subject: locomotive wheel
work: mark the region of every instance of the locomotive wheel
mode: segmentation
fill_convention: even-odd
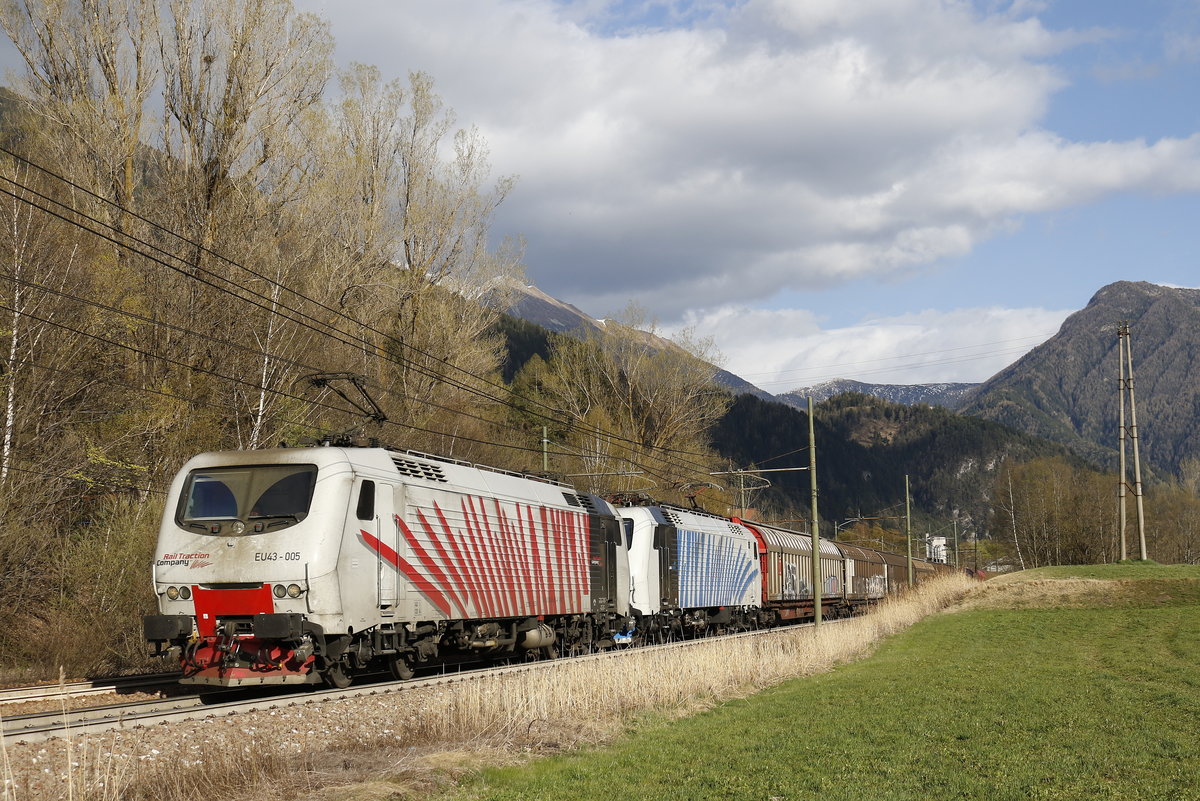
[[[352,677],[348,672],[344,663],[340,662],[334,662],[322,674],[322,678],[330,687],[338,689],[344,689],[351,685]]]
[[[410,679],[414,676],[414,671],[412,666],[404,656],[397,656],[388,660],[388,666],[390,674],[397,680],[405,680]]]

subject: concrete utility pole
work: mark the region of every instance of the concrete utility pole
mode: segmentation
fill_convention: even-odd
[[[1126,529],[1126,493],[1128,488],[1126,460],[1126,439],[1131,440],[1134,466],[1134,478],[1133,493],[1135,498],[1139,540],[1139,558],[1144,561],[1148,559],[1146,540],[1138,437],[1129,323],[1123,320],[1118,326],[1118,342],[1120,373],[1119,384],[1119,468],[1118,499],[1120,526],[1120,559],[1126,560],[1128,552]],[[1125,393],[1129,393],[1130,423],[1127,429],[1125,423]]]
[[[907,546],[907,566],[908,584],[910,588],[914,585],[914,573],[912,557],[911,511],[910,494],[909,475],[905,474],[905,523]]]
[[[822,620],[821,577],[820,550],[817,483],[816,470],[815,430],[813,414],[813,401],[811,395],[808,399],[809,453],[809,464],[811,491],[811,511],[812,515],[811,532],[812,564],[812,580],[814,607],[814,624],[819,626]]]

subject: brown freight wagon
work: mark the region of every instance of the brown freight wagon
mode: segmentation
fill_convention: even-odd
[[[880,599],[885,595],[887,590],[887,566],[881,553],[873,550],[853,545],[838,543],[837,547],[841,550],[845,561],[845,596],[847,601],[860,603]]]

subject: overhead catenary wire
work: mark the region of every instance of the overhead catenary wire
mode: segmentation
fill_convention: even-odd
[[[125,349],[147,358],[158,360],[244,386],[253,391],[260,391],[295,400],[307,402],[333,411],[344,412],[341,408],[309,399],[249,381],[224,374],[147,351],[39,316],[27,310],[19,310],[0,302],[0,309],[116,347]],[[97,301],[10,276],[0,276],[11,283],[42,291],[115,314],[146,323],[165,327],[187,335],[200,336],[197,332],[180,325],[153,319]],[[501,448],[529,452],[540,452],[540,449],[485,440],[394,421],[383,421],[386,424],[443,437]],[[317,369],[312,365],[308,365],[239,343],[223,340],[216,340],[221,344],[241,349],[254,355],[274,358],[283,363],[309,370]],[[426,405],[493,425],[524,433],[515,426],[440,405],[424,399],[419,399]],[[195,399],[155,390],[124,385],[130,389],[148,391],[188,403],[208,405],[237,413],[246,411],[238,407],[200,402]],[[675,464],[668,460],[649,454],[643,457],[665,464]],[[288,423],[307,426],[312,424],[283,418],[275,414],[275,418]],[[567,452],[557,451],[555,456],[569,456]]]
[[[26,203],[67,223],[75,226],[117,246],[131,251],[148,259],[153,262],[210,286],[215,289],[230,295],[270,313],[279,314],[278,309],[273,307],[277,305],[276,301],[258,293],[251,292],[237,284],[239,289],[270,304],[257,303],[252,299],[243,297],[237,293],[192,274],[190,269],[182,269],[166,262],[156,257],[145,253],[130,245],[104,233],[91,228],[50,209],[41,206],[18,194],[0,187],[0,193],[6,194],[22,202]],[[131,235],[117,229],[113,226],[90,216],[56,200],[50,198],[15,181],[4,176],[0,176],[3,180],[16,186],[21,189],[44,199],[70,212],[99,225],[110,229],[134,241],[145,245],[171,259],[183,262],[182,258],[164,251]],[[645,453],[642,458],[650,458],[665,464],[674,463],[676,467],[690,467],[699,471],[707,469],[705,465],[694,463],[681,463],[677,461],[673,462],[670,458],[652,453]],[[284,316],[284,318],[297,323],[322,335],[331,336],[334,340],[357,347],[363,344],[364,340],[347,341],[303,322]],[[637,445],[633,441],[610,432],[605,432],[594,429],[586,428],[582,431],[590,436],[596,434],[612,440]],[[503,398],[497,399],[486,394],[452,381],[446,381],[452,385],[458,386],[500,404],[516,408],[512,403]],[[453,439],[457,435],[409,426],[404,426],[410,429],[424,431]],[[485,441],[465,437],[457,436],[458,439],[509,448],[514,447],[501,443],[489,443]],[[407,363],[422,374],[440,380],[447,380],[445,376],[433,374],[426,371],[422,371],[418,365]],[[659,448],[665,454],[693,455],[691,453],[667,448]],[[577,426],[560,421],[554,420],[559,425],[574,430],[580,430]],[[460,410],[447,410],[453,413],[470,415]],[[339,329],[332,329],[338,334],[345,334]],[[525,448],[514,448],[521,450],[537,450]],[[227,279],[219,278],[227,283],[231,283]],[[705,454],[693,454],[703,458]],[[372,348],[378,357],[378,351]],[[404,362],[389,359],[398,363]],[[418,399],[422,402],[428,402],[423,399]],[[210,275],[212,271],[205,271]],[[151,356],[154,354],[145,354]]]
[[[343,343],[377,350],[367,340],[355,338],[321,320],[233,282],[197,264],[193,264],[129,233],[48,196],[11,178],[0,175],[0,179],[93,223],[113,231],[170,259],[184,263],[187,267],[181,268],[138,250],[108,235],[90,228],[7,190],[0,191],[114,244],[129,249],[158,264],[260,308]],[[431,354],[351,317],[345,313],[220,254],[120,205],[21,155],[1,146],[1,152],[119,211],[143,222],[157,230],[265,282],[409,350],[438,361],[478,382],[512,394],[507,388]],[[377,352],[377,356],[501,405],[517,408],[508,398],[495,396],[477,388],[429,371],[410,359]],[[616,434],[554,417],[529,409],[521,410],[571,430],[590,435],[596,434],[635,446],[639,443]],[[192,271],[204,273],[270,305],[265,306],[197,275]],[[660,446],[660,451],[682,457],[708,458],[708,454]],[[559,414],[565,413],[536,399],[514,396]],[[310,322],[292,319],[281,314],[275,306],[280,306]],[[697,469],[705,469],[700,463],[690,463]],[[349,342],[335,334],[353,337]]]
[[[40,206],[17,194],[1,187],[0,188],[0,193],[6,194],[30,205],[70,224],[75,225],[83,230],[93,234],[120,247],[123,247],[156,263],[174,270],[179,271],[179,269],[167,264],[161,260],[143,253],[135,248],[130,247],[127,243],[122,243],[113,238],[89,228],[54,211]],[[392,421],[392,424],[410,430],[418,431],[448,438],[461,440],[465,442],[471,442],[509,449],[532,452],[540,452],[539,449],[522,446],[516,446],[506,443],[498,443],[435,430]],[[308,400],[288,393],[283,393],[277,390],[248,382],[242,379],[235,379],[231,377],[223,376],[213,371],[208,371],[201,368],[195,368],[215,376],[240,383],[250,387],[250,388],[282,395],[297,400]],[[264,305],[242,297],[224,288],[202,279],[197,279],[210,286],[254,305],[269,312],[278,313]],[[434,404],[426,399],[413,399],[426,404],[437,408],[441,408],[451,413],[473,418],[480,420],[484,419],[461,410],[456,410]],[[664,464],[672,464],[673,462],[668,458],[649,453],[643,454],[643,458],[652,459]],[[602,431],[600,435],[617,440],[623,440],[627,442],[633,442],[612,434]],[[166,358],[145,351],[137,350],[140,354],[149,358]],[[175,360],[165,359],[168,361],[173,361],[178,365],[187,368],[194,367]],[[107,225],[79,212],[75,212],[94,222],[97,222],[102,225]],[[161,321],[144,318],[143,319],[155,325],[162,324]],[[85,332],[67,328],[85,336],[93,336]],[[28,315],[28,312],[20,312],[9,307],[0,307],[5,308],[16,313],[23,313]],[[0,175],[0,179],[13,183],[13,180]],[[60,206],[66,207],[57,201],[50,199],[48,201]],[[326,407],[338,411],[346,411],[335,407],[326,405]],[[498,402],[505,405],[512,406],[501,398]],[[690,465],[696,469],[705,469],[700,465]],[[90,301],[77,297],[75,299],[86,303]],[[589,429],[584,432],[590,434],[597,433]],[[346,343],[345,340],[336,340],[348,344],[353,344],[357,346],[358,343]],[[164,254],[178,260],[180,258],[169,254]],[[431,377],[442,378],[443,377],[425,373]],[[484,420],[490,424],[496,424],[496,421]],[[30,190],[28,190],[41,197],[45,196]],[[270,355],[257,351],[253,351],[261,355]],[[46,320],[48,324],[56,324],[52,321]],[[676,467],[683,466],[677,463],[674,463]],[[125,313],[121,311],[109,308],[120,313]],[[258,295],[256,296],[265,299],[264,296]],[[133,237],[129,237],[137,241],[141,242]],[[313,326],[304,326],[311,329]],[[323,333],[320,331],[316,331],[318,334]],[[120,344],[109,341],[112,344]],[[160,252],[164,252],[156,248]],[[189,275],[188,277],[196,277]],[[253,295],[257,293],[249,293]],[[196,332],[188,332],[194,334]]]
[[[40,317],[28,311],[19,313],[36,321],[87,337],[111,346],[127,350],[149,358],[159,359],[183,368],[236,384],[240,384],[255,389],[262,389],[275,395],[341,412],[346,410],[319,401],[285,392],[275,388],[263,388],[244,379],[225,375],[210,369],[187,364],[160,354],[153,354],[131,345],[72,327],[60,322]],[[453,439],[515,450],[541,453],[541,449],[505,443],[498,443],[446,432],[439,431],[396,421],[387,420],[385,424]],[[14,312],[13,308],[0,301],[0,310]]]
[[[21,286],[37,290],[121,316],[199,338],[200,333],[175,323],[155,319],[91,299],[86,298],[12,276],[0,275],[0,279]],[[253,356],[267,358],[282,364],[312,372],[321,372],[319,367],[292,359],[261,349],[226,339],[205,335],[211,341],[226,347],[243,351]],[[385,392],[398,395],[410,400],[417,400],[430,407],[500,427],[523,433],[518,427],[504,422],[485,418],[463,410],[455,409],[424,399],[420,399],[408,394],[385,388]],[[250,389],[271,392],[270,387],[250,382]],[[151,358],[159,358],[158,354],[150,354],[140,350],[139,355],[146,355]],[[9,307],[1,307],[18,314],[29,314],[25,311],[16,311]],[[236,407],[224,407],[238,413],[245,410]],[[346,411],[335,407],[327,407],[339,411]],[[283,422],[297,422],[284,419]]]

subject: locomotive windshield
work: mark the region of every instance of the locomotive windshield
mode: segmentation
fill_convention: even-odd
[[[289,464],[201,469],[192,471],[185,484],[177,517],[179,523],[187,527],[200,528],[215,534],[241,533],[244,527],[220,525],[222,521],[240,521],[251,526],[245,532],[252,533],[283,527],[303,520],[308,514],[312,498],[317,469],[315,465],[295,465]]]

